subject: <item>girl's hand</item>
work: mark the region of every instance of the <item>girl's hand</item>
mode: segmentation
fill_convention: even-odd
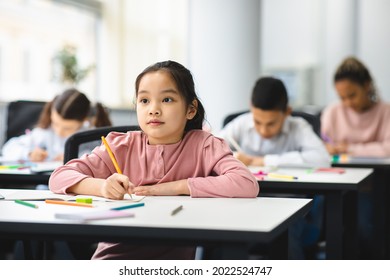
[[[187,181],[186,179],[182,180],[176,181],[147,186],[142,186],[134,187],[133,192],[135,195],[144,196],[159,196],[182,195],[188,195],[190,194],[188,186]]]
[[[104,197],[111,199],[115,199],[119,200],[123,199],[125,194],[128,193],[130,194],[133,193],[134,184],[130,182],[129,178],[126,176],[121,174],[115,173],[109,177],[105,180],[104,181],[101,187],[101,195]]]
[[[64,154],[62,153],[63,154],[59,154],[53,159],[56,161],[63,161],[64,159]]]
[[[45,160],[48,156],[48,152],[42,148],[36,147],[29,155],[29,157],[30,161],[35,162],[41,162]]]

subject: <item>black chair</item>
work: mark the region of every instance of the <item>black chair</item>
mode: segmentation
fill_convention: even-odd
[[[319,116],[310,114],[302,111],[292,111],[291,116],[304,118],[312,127],[314,132],[319,136],[320,136],[320,120]],[[223,121],[223,127],[224,127],[231,121],[240,115],[249,112],[248,110],[244,111],[233,113],[225,117]]]
[[[46,102],[40,101],[35,101],[19,100],[17,101],[13,101],[8,104],[7,111],[7,128],[6,132],[5,141],[8,141],[10,138],[19,136],[25,134],[26,129],[30,129],[34,128],[38,121],[40,115]]]
[[[69,137],[65,143],[64,154],[64,163],[65,163],[72,159],[77,158],[82,150],[82,146],[86,144],[87,146],[89,143],[89,147],[96,146],[100,145],[102,136],[106,136],[110,132],[114,131],[121,132],[125,132],[129,131],[140,130],[139,126],[134,125],[130,126],[113,126],[96,128],[78,132]]]
[[[64,154],[64,163],[65,163],[72,159],[80,157],[78,156],[83,150],[83,145],[87,145],[88,149],[88,153],[93,148],[101,144],[101,137],[104,136],[113,131],[122,132],[140,130],[139,126],[133,125],[131,126],[117,126],[101,127],[78,132],[69,137],[65,143]],[[96,248],[96,242],[76,242],[64,242],[60,243],[62,247],[69,249],[71,253],[73,258],[78,259],[90,259],[92,255]]]

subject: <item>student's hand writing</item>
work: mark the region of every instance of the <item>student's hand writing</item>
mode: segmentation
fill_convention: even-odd
[[[29,157],[30,161],[35,162],[40,162],[45,160],[48,156],[48,152],[42,148],[36,147],[29,155]]]
[[[241,153],[235,153],[235,157],[246,165],[249,166],[249,165],[258,166],[262,166],[264,165],[264,161],[263,157],[256,157],[248,155]]]
[[[101,187],[101,195],[104,197],[112,199],[119,199],[117,200],[123,199],[124,195],[127,193],[132,193],[133,187],[134,189],[134,184],[130,182],[129,178],[126,176],[121,174],[115,173],[114,174],[107,178],[104,182]]]
[[[348,151],[348,144],[345,142],[340,142],[342,143],[338,143],[336,146],[337,152],[340,154],[347,153]]]
[[[188,195],[190,194],[188,186],[187,181],[186,179],[182,180],[163,183],[154,185],[134,187],[133,192],[135,195],[144,196],[156,196],[183,195]]]
[[[336,154],[340,154],[347,153],[348,149],[348,144],[344,142],[341,143],[332,144],[328,144],[330,143],[325,144],[327,150],[329,154],[333,155]]]
[[[59,154],[53,159],[56,161],[63,161],[64,159],[64,154],[62,153],[60,154]]]

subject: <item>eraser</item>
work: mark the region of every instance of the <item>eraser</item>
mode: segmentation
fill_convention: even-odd
[[[83,203],[92,204],[92,198],[76,198],[76,202],[81,203]]]

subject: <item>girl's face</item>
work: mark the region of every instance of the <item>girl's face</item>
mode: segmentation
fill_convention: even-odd
[[[63,137],[63,138],[68,137],[76,132],[82,127],[83,124],[84,123],[76,120],[68,120],[63,118],[59,115],[55,109],[51,109],[51,125],[54,131],[58,136]]]
[[[137,96],[137,116],[140,127],[148,137],[149,144],[153,145],[160,144],[171,144],[179,142],[182,138],[187,120],[191,119],[196,115],[196,110],[194,106],[187,106],[183,97],[178,90],[175,82],[167,72],[160,70],[155,72],[151,72],[144,75],[140,81]]]
[[[335,86],[336,90],[344,106],[348,107],[355,111],[359,113],[363,112],[371,106],[371,103],[369,95],[369,84],[364,87],[354,82],[347,79],[336,81]]]

